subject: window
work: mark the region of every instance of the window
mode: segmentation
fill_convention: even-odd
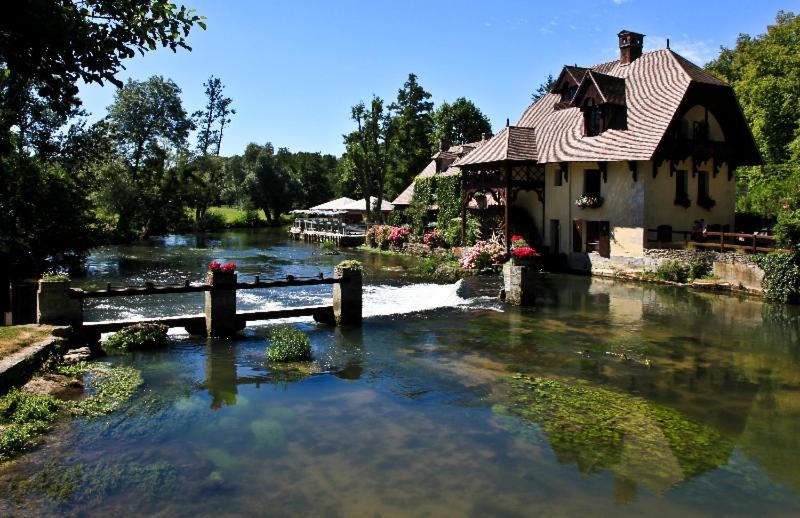
[[[584,170],[584,182],[583,195],[591,195],[600,196],[601,192],[601,172],[598,170]]]
[[[561,102],[567,102],[571,101],[574,97],[577,91],[578,86],[576,85],[567,86],[561,90]]]
[[[687,171],[680,170],[675,172],[676,185],[675,194],[675,200],[673,204],[687,207],[691,204],[688,193],[688,176]]]
[[[560,167],[554,171],[554,186],[561,186],[563,182],[563,175]]]
[[[589,97],[584,105],[584,111],[585,133],[586,136],[596,136],[600,134],[602,130],[601,123],[601,112],[600,107],[595,104],[593,100]]]
[[[715,205],[715,201],[710,197],[709,190],[709,173],[705,171],[698,171],[698,180],[697,203],[702,207],[709,210]]]

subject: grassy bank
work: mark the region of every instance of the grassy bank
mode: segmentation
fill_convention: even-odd
[[[51,326],[10,326],[8,327],[0,327],[0,359],[2,359],[49,336],[52,330]]]
[[[216,206],[208,209],[203,227],[207,230],[215,230],[237,228],[249,228],[266,227],[268,225],[264,211],[260,209],[256,210],[247,210],[235,207],[225,206]],[[285,225],[290,224],[293,218],[289,215],[281,215],[279,225]],[[197,226],[194,211],[187,211],[187,214],[192,222]]]

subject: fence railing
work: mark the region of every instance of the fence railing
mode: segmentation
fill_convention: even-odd
[[[739,233],[716,231],[699,232],[691,231],[652,229],[648,229],[648,244],[657,244],[656,248],[685,248],[690,247],[713,250],[723,252],[727,251],[745,253],[767,253],[783,250],[775,246],[776,238],[768,235]],[[674,238],[680,236],[679,240]]]
[[[189,334],[211,336],[233,336],[250,322],[264,320],[301,316],[313,316],[318,322],[342,325],[360,324],[362,313],[362,279],[361,270],[335,267],[333,277],[296,278],[290,275],[284,279],[263,281],[257,275],[252,282],[238,282],[237,273],[208,272],[206,282],[192,284],[187,281],[182,285],[157,285],[148,282],[143,286],[114,287],[108,283],[105,289],[87,290],[70,287],[70,281],[39,281],[37,294],[37,322],[41,324],[66,324],[72,326],[89,341],[97,341],[101,333],[115,331],[136,323],[159,323],[172,327],[184,327]],[[193,293],[205,292],[204,314],[169,316],[129,320],[84,322],[83,301],[87,299]],[[332,304],[301,307],[289,307],[264,311],[256,310],[236,312],[236,294],[238,290],[282,288],[314,285],[333,285]]]

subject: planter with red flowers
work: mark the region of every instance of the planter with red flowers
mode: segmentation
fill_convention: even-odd
[[[515,248],[511,251],[511,262],[516,266],[538,266],[541,256],[534,248],[527,246]]]
[[[236,265],[232,263],[223,264],[217,261],[213,261],[208,265],[207,280],[209,284],[218,286],[223,285],[235,284],[237,276],[235,271]]]

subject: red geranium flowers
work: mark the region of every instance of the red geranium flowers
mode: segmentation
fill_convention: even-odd
[[[530,247],[524,247],[520,248],[513,249],[511,253],[514,258],[519,259],[530,259],[534,258],[539,257],[539,253],[534,249]]]
[[[221,272],[232,273],[235,271],[236,265],[233,263],[228,263],[224,265],[217,261],[213,261],[208,265],[208,269],[213,272]]]

